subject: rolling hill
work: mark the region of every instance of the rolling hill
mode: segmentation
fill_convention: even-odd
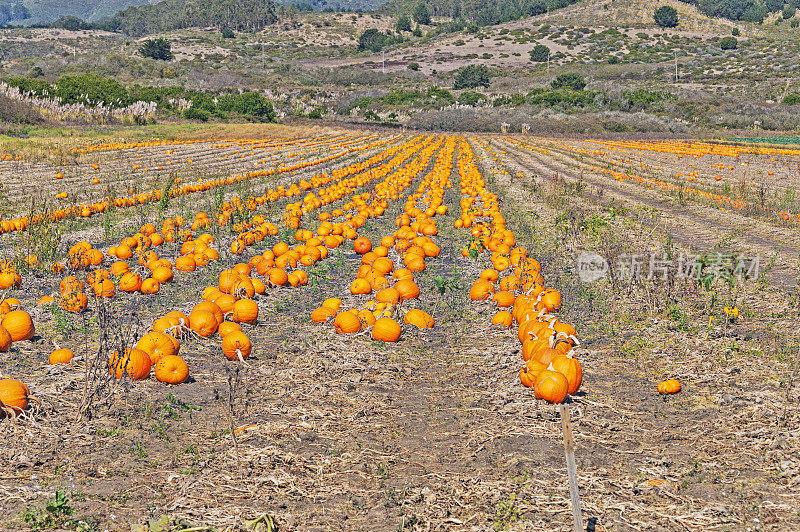
[[[149,0],[10,0],[0,0],[0,24],[36,24],[53,22],[61,16],[74,16],[87,21],[95,21],[105,17],[109,17],[121,10],[131,6],[136,6],[147,4]]]

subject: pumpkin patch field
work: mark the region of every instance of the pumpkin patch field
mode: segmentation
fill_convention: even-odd
[[[583,523],[586,530],[800,530],[800,298],[798,294],[800,149],[689,140],[543,138],[533,135],[416,134],[398,130],[243,126],[228,136],[190,133],[167,140],[121,130],[80,146],[7,148],[0,141],[0,442],[0,528],[91,530],[570,530],[573,516],[561,415],[569,410]]]

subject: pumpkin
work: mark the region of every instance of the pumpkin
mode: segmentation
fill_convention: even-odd
[[[369,281],[363,278],[357,278],[352,282],[350,286],[350,290],[351,294],[356,295],[370,294],[372,291],[372,287]]]
[[[12,379],[4,379],[0,381],[0,413],[6,413],[13,416],[19,414],[27,408],[30,397],[28,387],[20,381]]]
[[[13,342],[27,340],[33,337],[35,330],[31,317],[27,312],[20,310],[14,310],[5,315],[2,320],[2,325],[8,332]]]
[[[311,320],[316,323],[321,323],[325,322],[329,319],[337,314],[337,312],[329,307],[321,306],[314,310],[311,314]]]
[[[393,319],[388,317],[381,317],[374,323],[372,331],[372,338],[377,341],[390,342],[396,342],[399,338],[401,334],[401,327],[399,323]]]
[[[660,394],[673,394],[679,392],[681,389],[681,385],[679,381],[675,379],[669,379],[658,384],[657,389]]]
[[[258,305],[252,299],[242,299],[235,302],[232,309],[232,315],[231,317],[234,322],[240,322],[250,324],[256,323],[259,313]]]
[[[141,380],[145,379],[149,376],[151,368],[151,360],[147,353],[139,349],[133,348],[131,349],[126,349],[122,355],[117,351],[112,354],[109,361],[110,369],[112,374],[119,380],[126,372],[132,380]]]
[[[140,290],[142,283],[142,279],[138,274],[131,272],[126,272],[121,278],[119,282],[119,286],[123,291],[130,292],[135,292]]]
[[[248,337],[240,331],[234,331],[224,336],[222,343],[222,350],[226,357],[231,360],[244,360],[248,358],[251,352],[251,343]]]
[[[193,307],[192,312],[203,310],[211,312],[214,316],[217,324],[221,324],[224,320],[224,314],[221,308],[215,302],[211,301],[203,301],[198,303]]]
[[[508,328],[512,325],[513,319],[511,312],[507,311],[499,311],[495,313],[492,319],[492,324],[505,328]]]
[[[580,363],[570,352],[565,355],[559,355],[552,359],[550,366],[554,370],[564,375],[567,379],[569,385],[568,390],[568,395],[574,395],[578,390],[582,381],[582,368]]]
[[[152,278],[148,278],[143,281],[140,289],[142,294],[146,294],[149,295],[157,293],[160,289],[160,285],[158,281]]]
[[[501,291],[496,293],[495,293],[492,299],[497,305],[498,307],[503,308],[511,307],[514,304],[516,297],[512,292],[508,291]]]
[[[535,395],[538,398],[554,404],[562,403],[567,396],[569,385],[567,378],[561,373],[549,369],[545,369],[535,378],[533,386]]]
[[[371,241],[365,237],[360,237],[355,239],[354,244],[354,248],[355,252],[362,255],[367,253],[371,251],[372,247]]]
[[[186,362],[180,356],[174,355],[165,355],[155,364],[155,376],[158,381],[170,384],[178,384],[182,383],[187,379],[189,371]]]
[[[332,309],[334,312],[338,312],[341,307],[343,303],[340,299],[336,298],[328,298],[323,302],[321,306]]]
[[[152,272],[152,278],[160,284],[168,283],[173,280],[173,273],[171,269],[167,267],[163,266],[157,266]]]
[[[172,355],[176,354],[177,350],[176,340],[169,335],[163,332],[151,332],[142,337],[136,345],[136,348],[148,354],[152,364],[156,364],[163,356]]]
[[[218,287],[221,292],[228,294],[230,294],[239,278],[239,274],[232,270],[225,270],[220,273],[218,284]]]
[[[222,295],[214,299],[213,302],[215,304],[220,308],[223,314],[230,313],[233,309],[234,304],[237,302],[237,298],[230,294],[222,294]]]
[[[375,298],[378,302],[385,303],[392,306],[396,305],[401,299],[401,294],[397,289],[393,288],[385,288],[377,292]]]
[[[341,334],[344,333],[353,333],[358,332],[361,328],[361,321],[359,317],[353,310],[350,311],[342,312],[337,315],[334,321],[334,327],[337,333]]]
[[[434,325],[434,319],[425,311],[417,309],[412,309],[407,312],[404,317],[404,322],[415,326],[418,328],[432,328]]]
[[[64,364],[68,363],[72,360],[73,356],[73,352],[69,349],[65,348],[60,348],[55,350],[50,354],[49,358],[49,362],[51,365],[56,364]]]
[[[539,374],[547,368],[545,365],[535,361],[529,361],[520,369],[520,379],[522,384],[527,387],[532,387]]]
[[[374,314],[370,310],[362,309],[357,314],[361,323],[362,328],[371,326],[375,323],[376,319]]]
[[[10,348],[12,344],[12,340],[10,335],[6,328],[0,324],[0,352],[7,352]]]
[[[558,312],[561,307],[561,295],[557,290],[551,289],[546,289],[540,294],[538,307],[546,310],[546,312]]]
[[[190,314],[189,318],[190,322],[190,328],[195,332],[201,336],[206,337],[213,335],[217,330],[219,323],[214,314],[207,310],[193,310]]]
[[[415,299],[419,296],[420,292],[418,285],[414,281],[413,279],[401,279],[395,283],[394,288],[399,292],[400,296],[403,301],[408,300]]]
[[[241,326],[236,323],[225,321],[219,325],[217,332],[220,337],[223,337],[232,332],[237,331],[241,331]]]
[[[477,279],[473,284],[470,290],[470,299],[474,301],[487,300],[494,292],[494,288],[491,282],[481,279]]]

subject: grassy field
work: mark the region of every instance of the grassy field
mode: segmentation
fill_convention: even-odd
[[[506,327],[491,324],[501,311],[528,308],[517,296],[538,286],[559,291],[562,303],[544,323],[575,327],[573,354],[582,366],[582,384],[565,399],[572,416],[582,514],[597,530],[791,530],[800,528],[798,470],[798,259],[796,188],[800,151],[747,144],[501,135],[428,135],[327,127],[229,124],[31,131],[29,138],[0,140],[5,221],[64,211],[65,217],[6,231],[0,238],[6,265],[21,274],[21,285],[3,292],[32,317],[36,334],[0,354],[0,377],[23,380],[37,400],[21,415],[0,420],[6,451],[0,465],[0,527],[5,529],[152,530],[287,530],[570,529],[571,509],[558,408],[519,381],[530,344],[520,342],[519,326],[538,319],[530,315]],[[189,374],[182,384],[114,377],[107,370],[113,352],[136,345],[168,312],[190,315],[191,328],[174,328]],[[249,357],[226,359],[221,334],[198,334],[193,311],[227,270],[248,266],[252,286],[263,283],[263,293],[234,290],[217,308],[250,296],[259,310],[255,323],[239,325],[253,345]],[[378,275],[376,256],[355,253],[356,236],[384,246],[395,272],[407,267],[421,294],[394,305],[378,306],[380,288],[393,285],[392,274]],[[99,298],[89,281],[124,262],[143,279],[155,276],[156,259],[168,261],[175,275],[153,294],[123,290],[123,277],[109,274],[117,293]],[[359,332],[337,332],[333,317],[315,323],[311,314],[337,298],[340,312],[359,311]],[[89,307],[82,313],[64,309],[59,286],[71,274],[84,282]],[[612,276],[583,283],[575,260],[583,252],[597,253],[609,263]],[[396,319],[402,331],[397,341],[382,341],[364,313]],[[177,269],[182,256],[198,257],[199,241],[219,254],[190,272]],[[69,252],[80,241],[102,252],[100,263],[86,267]],[[480,277],[496,292],[510,291],[514,307],[500,307],[502,299],[473,297]],[[166,241],[141,240],[127,260],[116,257],[129,237],[151,232],[147,224]],[[519,260],[521,247],[541,265],[541,284],[528,280]],[[404,322],[414,308],[432,316],[431,329]],[[56,344],[75,352],[68,364],[48,363]],[[681,392],[662,396],[655,387],[669,377],[681,381]],[[309,283],[293,286],[274,271],[306,273]],[[619,266],[636,256],[642,273],[630,279]],[[738,260],[758,258],[758,267],[736,272]],[[698,270],[681,277],[679,267],[700,258]],[[352,293],[355,279],[369,279],[366,294]],[[324,258],[311,239],[320,234]],[[504,250],[497,235],[515,240]]]

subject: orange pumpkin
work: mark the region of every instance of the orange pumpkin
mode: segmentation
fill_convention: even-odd
[[[377,341],[390,342],[396,342],[399,338],[401,334],[401,327],[399,323],[393,319],[388,317],[382,317],[377,319],[372,330],[372,338]]]
[[[31,317],[27,312],[20,310],[15,310],[6,314],[2,319],[2,325],[8,332],[13,342],[27,340],[33,337],[35,330]]]
[[[134,348],[132,349],[126,349],[122,355],[117,351],[112,354],[109,362],[111,373],[119,380],[126,372],[132,380],[141,380],[145,379],[149,376],[151,368],[151,361],[149,356],[142,350]]]
[[[231,360],[244,360],[248,358],[251,352],[251,343],[248,337],[240,331],[234,331],[224,336],[222,343],[222,350],[226,357]]]
[[[534,391],[536,397],[555,404],[563,402],[567,395],[569,387],[568,379],[562,374],[556,371],[545,369],[537,376],[534,382]]]
[[[235,302],[232,309],[231,319],[235,322],[254,324],[258,320],[259,310],[257,305],[252,299],[242,299]]]
[[[155,376],[158,381],[170,384],[179,384],[185,382],[188,377],[189,370],[187,364],[180,356],[174,355],[165,355],[155,364]]]

